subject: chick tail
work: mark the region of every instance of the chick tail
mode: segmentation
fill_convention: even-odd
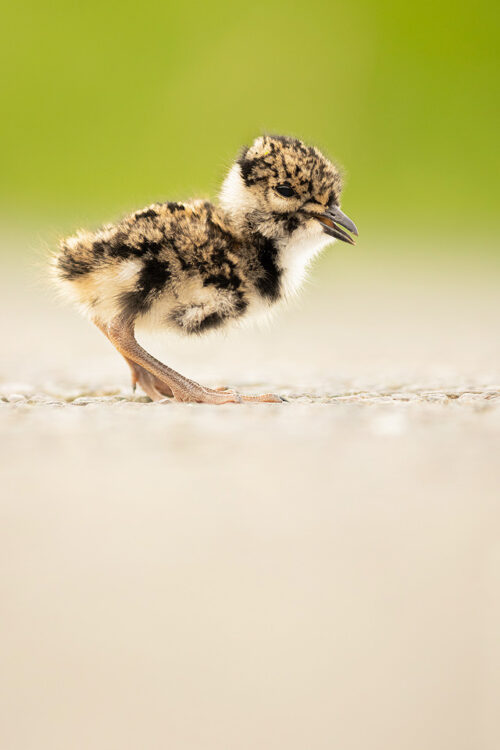
[[[93,238],[90,233],[80,232],[74,236],[61,240],[58,250],[52,255],[51,262],[52,275],[56,283],[73,282],[95,269],[95,258],[93,250]]]
[[[56,287],[61,295],[76,304],[85,316],[106,323],[122,312],[124,299],[135,291],[138,277],[143,267],[139,259],[111,257],[103,251],[103,232],[93,233],[81,231],[75,235],[61,241],[59,248],[51,258],[51,275]]]
[[[91,278],[98,265],[94,247],[94,234],[82,231],[72,236],[61,240],[59,247],[50,257],[50,272],[51,278],[59,293],[67,299],[78,304],[83,313],[90,314],[91,301],[89,292],[92,285]]]

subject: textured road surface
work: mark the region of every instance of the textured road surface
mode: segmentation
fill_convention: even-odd
[[[320,266],[299,304],[279,314],[270,330],[243,331],[196,342],[143,339],[165,362],[208,385],[230,384],[246,392],[272,390],[288,398],[287,403],[213,406],[150,403],[129,389],[126,368],[100,333],[54,300],[32,269],[4,268],[0,285],[2,348],[0,371],[1,522],[0,527],[0,713],[0,747],[10,750],[149,748],[254,750],[258,747],[289,750],[345,748],[491,750],[499,746],[500,654],[500,322],[497,270],[466,264],[423,270],[420,263],[353,271],[346,255]]]

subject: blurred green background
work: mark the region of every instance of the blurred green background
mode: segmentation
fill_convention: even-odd
[[[5,228],[35,227],[41,237],[87,224],[98,224],[157,199],[215,195],[224,173],[240,146],[263,131],[295,134],[318,145],[345,168],[347,181],[343,205],[361,229],[360,247],[369,242],[396,250],[412,247],[447,253],[459,246],[471,253],[496,253],[499,195],[498,3],[423,2],[416,4],[385,0],[282,2],[256,0],[242,4],[221,0],[210,2],[76,2],[69,0],[42,3],[30,1],[3,6],[0,36],[2,116],[0,123],[3,149],[0,176],[1,215]]]

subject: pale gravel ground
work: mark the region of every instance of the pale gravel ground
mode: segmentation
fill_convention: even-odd
[[[247,392],[273,390],[289,399],[284,405],[157,405],[129,392],[126,368],[97,331],[51,299],[31,270],[5,269],[0,285],[3,350],[0,367],[1,524],[0,529],[0,641],[3,647],[0,695],[0,747],[10,750],[169,748],[173,750],[347,748],[490,750],[499,746],[500,656],[500,325],[498,270],[471,262],[423,271],[420,263],[353,271],[345,254],[320,267],[299,305],[279,315],[270,330],[243,332],[197,342],[145,340],[166,362],[206,384],[226,383]]]

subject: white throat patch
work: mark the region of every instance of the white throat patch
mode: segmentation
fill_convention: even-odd
[[[307,225],[296,230],[289,239],[277,243],[279,248],[279,261],[282,272],[282,289],[285,297],[291,297],[297,293],[306,277],[310,263],[332,240],[331,236],[326,235],[318,221],[311,219]]]

